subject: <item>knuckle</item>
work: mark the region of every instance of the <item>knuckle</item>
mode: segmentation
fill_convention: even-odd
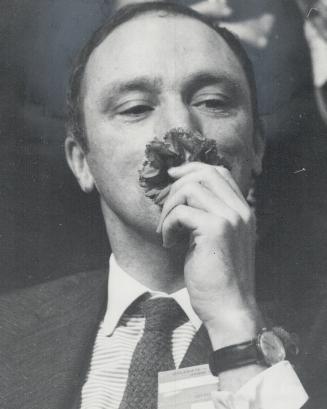
[[[253,225],[255,222],[255,217],[254,212],[249,209],[246,209],[244,212],[243,220],[246,225]]]
[[[199,184],[195,182],[190,182],[186,184],[181,188],[181,194],[185,196],[186,197],[188,197],[198,190],[199,186]]]
[[[174,217],[177,217],[175,218],[180,219],[183,215],[184,211],[184,207],[186,206],[180,205],[178,206],[177,206],[173,209],[173,213]]]
[[[214,219],[210,220],[209,229],[212,235],[220,235],[228,230],[228,226],[229,224],[227,219],[223,217],[217,216]]]
[[[229,220],[229,224],[235,229],[239,227],[239,226],[243,224],[243,221],[241,217],[238,213],[234,212],[230,212],[228,219]]]
[[[229,170],[224,166],[216,166],[215,168],[217,172],[218,172],[223,175],[227,176],[225,177],[230,177],[231,174]]]
[[[217,178],[217,169],[213,166],[207,166],[203,171],[203,172],[206,177],[213,178]]]
[[[170,214],[171,218],[175,220],[180,222],[181,221],[185,218],[185,215],[187,210],[187,206],[185,205],[178,205],[172,210]]]
[[[215,220],[210,223],[210,226],[212,234],[216,234],[221,232],[224,228],[223,226],[224,224],[224,219],[220,218],[215,218]]]

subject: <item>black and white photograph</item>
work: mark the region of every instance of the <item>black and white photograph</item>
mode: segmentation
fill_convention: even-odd
[[[327,409],[327,0],[0,0],[0,409]]]

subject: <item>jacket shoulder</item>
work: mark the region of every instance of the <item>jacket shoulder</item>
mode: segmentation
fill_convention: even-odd
[[[47,282],[30,287],[16,290],[0,295],[0,330],[4,341],[4,334],[13,335],[17,333],[22,335],[34,331],[36,327],[40,328],[50,321],[59,323],[65,321],[77,313],[81,312],[91,304],[94,305],[99,299],[103,300],[105,296],[107,287],[107,279],[108,273],[104,270],[94,270],[63,277],[59,279]]]
[[[79,387],[85,378],[91,354],[93,344],[106,303],[107,285],[107,275],[105,271],[90,271],[90,272],[73,275],[46,283],[4,294],[0,298],[0,408],[14,409],[22,407],[32,409],[38,409],[49,408],[54,409],[71,407],[75,396],[79,396]]]

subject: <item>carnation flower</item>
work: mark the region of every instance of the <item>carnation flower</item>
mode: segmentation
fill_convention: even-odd
[[[226,160],[218,154],[215,140],[206,138],[198,132],[187,132],[180,128],[170,130],[161,140],[156,138],[146,145],[145,158],[142,168],[139,173],[139,178],[140,186],[145,189],[146,196],[154,200],[156,204],[162,206],[167,195],[174,180],[168,175],[168,168],[179,166],[184,163],[196,161],[205,163],[216,166],[223,166],[231,171],[231,168]]]

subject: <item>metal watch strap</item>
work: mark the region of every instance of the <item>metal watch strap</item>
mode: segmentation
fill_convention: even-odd
[[[262,358],[259,356],[259,352],[256,344],[256,340],[254,338],[253,340],[244,342],[239,344],[228,346],[215,351],[210,355],[209,362],[209,366],[211,373],[215,376],[224,371],[260,362]]]

